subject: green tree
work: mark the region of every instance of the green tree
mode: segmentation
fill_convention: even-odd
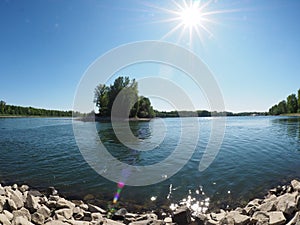
[[[296,113],[298,109],[298,104],[297,99],[295,94],[292,94],[288,96],[287,99],[287,112],[290,113]]]
[[[298,91],[298,112],[300,112],[300,88]]]
[[[155,115],[154,111],[151,105],[151,103],[149,99],[150,98],[147,98],[143,96],[141,96],[139,100],[139,104],[138,117],[141,118],[153,118]]]
[[[0,102],[0,113],[3,114],[5,113],[5,110],[6,102],[2,100]]]
[[[281,101],[278,105],[277,110],[278,110],[278,114],[283,114],[287,113],[287,104],[285,100]]]
[[[109,98],[108,93],[109,89],[106,85],[100,84],[96,87],[95,92],[95,97],[94,102],[98,108],[99,110],[99,115],[104,116],[108,116],[108,112],[109,112],[108,108]]]

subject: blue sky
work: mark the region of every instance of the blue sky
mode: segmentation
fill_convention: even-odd
[[[0,26],[1,30],[0,41],[0,98],[10,104],[67,110],[72,109],[74,97],[78,83],[91,63],[111,49],[131,42],[147,40],[161,40],[175,43],[192,51],[209,67],[218,83],[224,98],[226,110],[235,112],[246,111],[267,111],[269,107],[297,91],[300,87],[300,25],[300,1],[294,0],[274,0],[270,1],[252,0],[225,0],[213,1],[205,8],[207,12],[224,12],[210,15],[209,19],[213,21],[203,24],[212,34],[200,29],[201,40],[194,32],[190,43],[188,31],[183,33],[182,38],[178,41],[181,29],[164,38],[165,35],[181,21],[165,21],[175,16],[166,10],[178,10],[173,1],[106,0],[70,1],[59,0],[49,1],[18,1],[2,0],[0,4]],[[120,72],[120,75],[128,75],[133,78],[142,75],[153,75],[157,68],[150,69],[147,65],[143,68],[132,67]],[[207,104],[203,102],[198,90],[194,90],[193,85],[183,81],[183,87],[187,89],[197,108],[207,108]],[[161,103],[153,100],[154,108],[161,109],[169,109]],[[159,68],[160,73],[168,69]],[[181,0],[176,2],[183,4]],[[203,0],[201,4],[208,2]]]

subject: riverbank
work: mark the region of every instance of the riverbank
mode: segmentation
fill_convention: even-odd
[[[264,224],[279,225],[283,224],[294,225],[300,225],[300,181],[294,180],[289,184],[277,187],[269,190],[265,198],[261,199],[254,199],[247,204],[243,209],[239,207],[231,211],[218,210],[204,214],[198,203],[193,205],[187,204],[179,206],[175,205],[170,207],[169,211],[158,210],[141,213],[135,213],[129,212],[124,208],[112,207],[111,205],[107,210],[83,200],[68,200],[60,196],[55,188],[51,187],[46,191],[42,192],[31,189],[26,185],[19,186],[15,184],[11,186],[0,186],[0,224],[7,225],[31,225],[35,224],[40,225],[44,224],[51,225],[92,225],[101,224],[120,225],[124,224],[137,225],[155,224],[156,225],[170,224],[187,225],[214,225],[223,224],[231,225]]]

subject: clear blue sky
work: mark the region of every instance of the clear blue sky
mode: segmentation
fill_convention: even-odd
[[[163,9],[178,10],[173,1],[108,0],[66,1],[62,0],[42,1],[38,0],[34,1],[1,0],[0,5],[0,26],[1,30],[0,41],[0,98],[10,104],[67,110],[72,109],[74,95],[79,81],[90,64],[101,55],[113,48],[130,42],[148,40],[163,40],[175,43],[179,36],[181,29],[162,39],[179,21],[162,22],[175,16]],[[205,23],[205,27],[211,31],[211,35],[201,29],[202,42],[194,32],[193,41],[193,46],[188,45],[188,32],[183,33],[182,39],[176,44],[189,48],[205,62],[213,73],[223,94],[227,111],[267,111],[269,107],[297,91],[300,86],[300,1],[294,0],[274,0],[270,1],[252,0],[221,0],[212,2],[205,10],[213,12],[222,10],[227,12],[208,16],[214,23]],[[165,108],[157,103],[154,107],[160,109]],[[192,97],[195,101],[198,97],[196,91]],[[134,77],[134,69],[130,69],[133,74],[127,74]],[[198,109],[202,107],[200,103]]]

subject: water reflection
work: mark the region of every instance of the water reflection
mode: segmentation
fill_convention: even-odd
[[[300,140],[300,117],[282,117],[280,118],[276,118],[278,119],[271,120],[273,124],[277,125],[281,125],[281,129],[284,128],[286,133],[289,137],[296,138]]]

